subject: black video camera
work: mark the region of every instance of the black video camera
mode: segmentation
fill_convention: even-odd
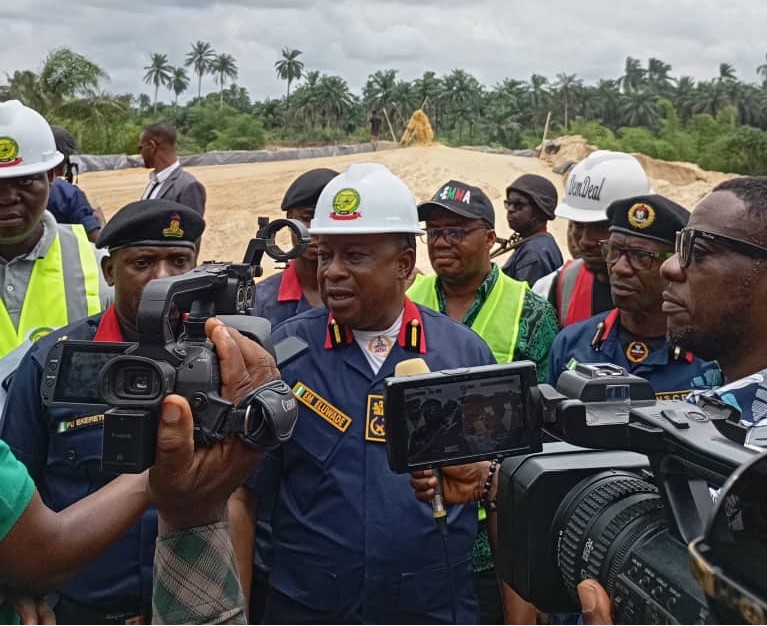
[[[587,577],[599,581],[611,596],[616,623],[712,623],[713,616],[702,589],[691,572],[687,544],[702,536],[712,516],[717,490],[738,467],[751,460],[756,452],[743,445],[745,430],[738,422],[739,413],[714,398],[701,397],[697,405],[679,401],[657,401],[649,383],[612,364],[580,365],[562,374],[555,390],[547,385],[539,386],[543,427],[564,441],[545,444],[541,453],[507,459],[501,466],[498,503],[499,521],[498,567],[502,578],[537,609],[551,613],[579,612],[576,584]],[[759,549],[760,558],[767,558],[767,534]],[[731,548],[738,552],[757,548],[732,543]],[[767,497],[761,501],[767,514]]]
[[[290,438],[298,414],[296,402],[289,387],[280,380],[263,385],[246,396],[235,406],[220,396],[219,366],[213,345],[207,340],[204,327],[207,319],[214,316],[262,345],[281,366],[304,351],[307,344],[296,338],[289,338],[274,347],[271,340],[271,327],[267,320],[246,315],[253,302],[253,279],[263,274],[261,263],[264,252],[277,261],[285,261],[298,257],[308,245],[309,236],[304,225],[295,220],[278,219],[272,222],[262,216],[256,238],[250,240],[243,263],[207,262],[185,274],[151,281],[144,287],[138,311],[139,342],[118,343],[60,340],[50,352],[41,383],[41,398],[47,406],[105,405],[102,453],[102,466],[105,471],[139,473],[153,464],[160,407],[165,395],[176,393],[188,399],[192,409],[196,445],[209,446],[231,434],[236,434],[250,445],[268,448],[276,447]],[[294,247],[284,252],[276,243],[276,236],[284,227],[290,231]]]

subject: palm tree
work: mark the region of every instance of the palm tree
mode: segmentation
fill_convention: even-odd
[[[193,66],[194,70],[198,77],[198,98],[201,98],[201,84],[202,76],[209,71],[209,67],[215,56],[215,52],[210,43],[199,40],[192,45],[192,49],[187,55],[185,61],[185,67]]]
[[[439,103],[443,88],[442,80],[432,71],[425,71],[421,78],[414,80],[412,85],[413,91],[416,95],[418,100],[418,106],[424,109],[424,110],[430,118],[434,132],[437,132],[439,109]]]
[[[717,80],[721,82],[728,81],[735,81],[737,80],[735,68],[731,64],[727,63],[720,63],[719,68],[719,75]]]
[[[558,89],[563,101],[564,115],[564,127],[566,131],[569,127],[569,108],[572,99],[573,91],[582,85],[582,81],[574,74],[559,73],[556,76],[558,82],[553,86]]]
[[[181,67],[171,67],[171,75],[167,84],[169,89],[174,95],[174,107],[178,106],[177,105],[178,96],[188,88],[190,81],[188,74],[185,68]]]
[[[457,128],[459,141],[463,141],[465,125],[468,121],[470,127],[479,115],[481,100],[483,96],[482,86],[474,76],[461,69],[454,69],[443,79],[444,89],[442,97],[445,107],[445,118],[450,119],[452,129]]]
[[[628,56],[625,63],[624,74],[618,80],[622,92],[627,94],[637,90],[642,86],[645,78],[646,70],[642,68],[640,60]]]
[[[667,95],[675,80],[668,75],[671,70],[671,65],[657,58],[651,57],[648,61],[646,74],[648,86],[658,94]]]
[[[233,56],[229,54],[223,53],[216,56],[210,64],[210,72],[216,75],[216,81],[219,85],[220,89],[220,109],[223,109],[223,97],[224,87],[227,79],[234,81],[238,75],[238,71],[236,62]]]
[[[333,125],[337,126],[343,116],[347,114],[352,108],[354,104],[354,99],[345,80],[338,76],[333,76],[323,75],[319,80],[316,87],[317,92],[316,96],[324,114],[325,127],[327,128]]]
[[[363,97],[368,107],[375,109],[381,110],[387,113],[394,107],[396,79],[397,70],[391,69],[379,70],[369,76],[363,91]]]
[[[144,78],[144,82],[148,84],[153,84],[155,88],[154,95],[154,113],[156,116],[157,110],[157,106],[158,90],[160,85],[167,85],[171,78],[173,67],[169,64],[167,55],[159,53],[150,53],[150,64],[144,67],[146,71]]]
[[[756,70],[757,75],[761,76],[762,82],[762,89],[767,90],[767,63],[758,66]],[[766,62],[767,60],[767,52],[765,55]]]
[[[296,80],[300,80],[303,75],[304,65],[302,61],[298,60],[298,56],[302,54],[302,50],[286,48],[282,49],[282,58],[274,64],[276,73],[281,80],[287,80],[287,85],[286,104],[289,108],[290,89],[291,83]]]
[[[624,96],[620,109],[620,113],[624,124],[628,126],[638,126],[655,127],[660,117],[660,113],[656,105],[655,99],[642,92],[635,92]]]

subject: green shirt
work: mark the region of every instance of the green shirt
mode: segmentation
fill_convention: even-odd
[[[24,465],[16,459],[5,442],[0,441],[0,540],[4,539],[19,519],[29,504],[35,491],[35,486]],[[0,609],[0,624],[14,624],[19,623],[17,615],[11,604],[1,604]]]

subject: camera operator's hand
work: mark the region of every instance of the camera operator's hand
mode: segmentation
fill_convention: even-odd
[[[55,615],[44,597],[17,596],[13,601],[14,609],[18,615],[21,624],[56,624]]]
[[[490,462],[483,461],[474,463],[455,466],[444,467],[440,469],[442,477],[443,500],[445,504],[465,504],[478,501],[482,495],[484,484],[489,474]],[[411,474],[411,483],[417,499],[428,502],[434,498],[436,491],[437,479],[432,470],[424,470]],[[495,494],[497,487],[497,473],[487,498],[491,500],[495,499]]]
[[[193,420],[189,403],[179,395],[169,395],[163,402],[157,441],[156,460],[149,472],[150,494],[160,513],[161,532],[204,525],[226,519],[226,504],[233,491],[239,487],[263,456],[263,452],[245,444],[239,438],[232,436],[213,446],[195,449],[193,435]],[[206,322],[206,331],[216,347],[222,382],[222,394],[226,399],[235,402],[249,391],[278,377],[279,373],[272,358],[262,347],[216,320],[211,319]]]
[[[217,318],[209,318],[205,324],[206,334],[215,345],[220,364],[222,389],[221,394],[224,398],[236,404],[242,397],[255,388],[281,377],[272,356],[256,342],[249,339],[233,328],[225,325]]]
[[[584,623],[588,625],[605,624],[612,624],[611,611],[611,602],[609,597],[603,587],[595,580],[587,579],[580,582],[577,587]]]

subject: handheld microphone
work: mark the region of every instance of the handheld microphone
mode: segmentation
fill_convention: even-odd
[[[443,497],[441,473],[439,469],[433,469],[434,474],[437,479],[437,484],[434,497],[431,502],[433,517],[438,528],[443,535],[447,535],[447,513],[443,501]],[[395,365],[395,376],[410,376],[429,373],[430,369],[423,358],[412,358],[400,362]]]

